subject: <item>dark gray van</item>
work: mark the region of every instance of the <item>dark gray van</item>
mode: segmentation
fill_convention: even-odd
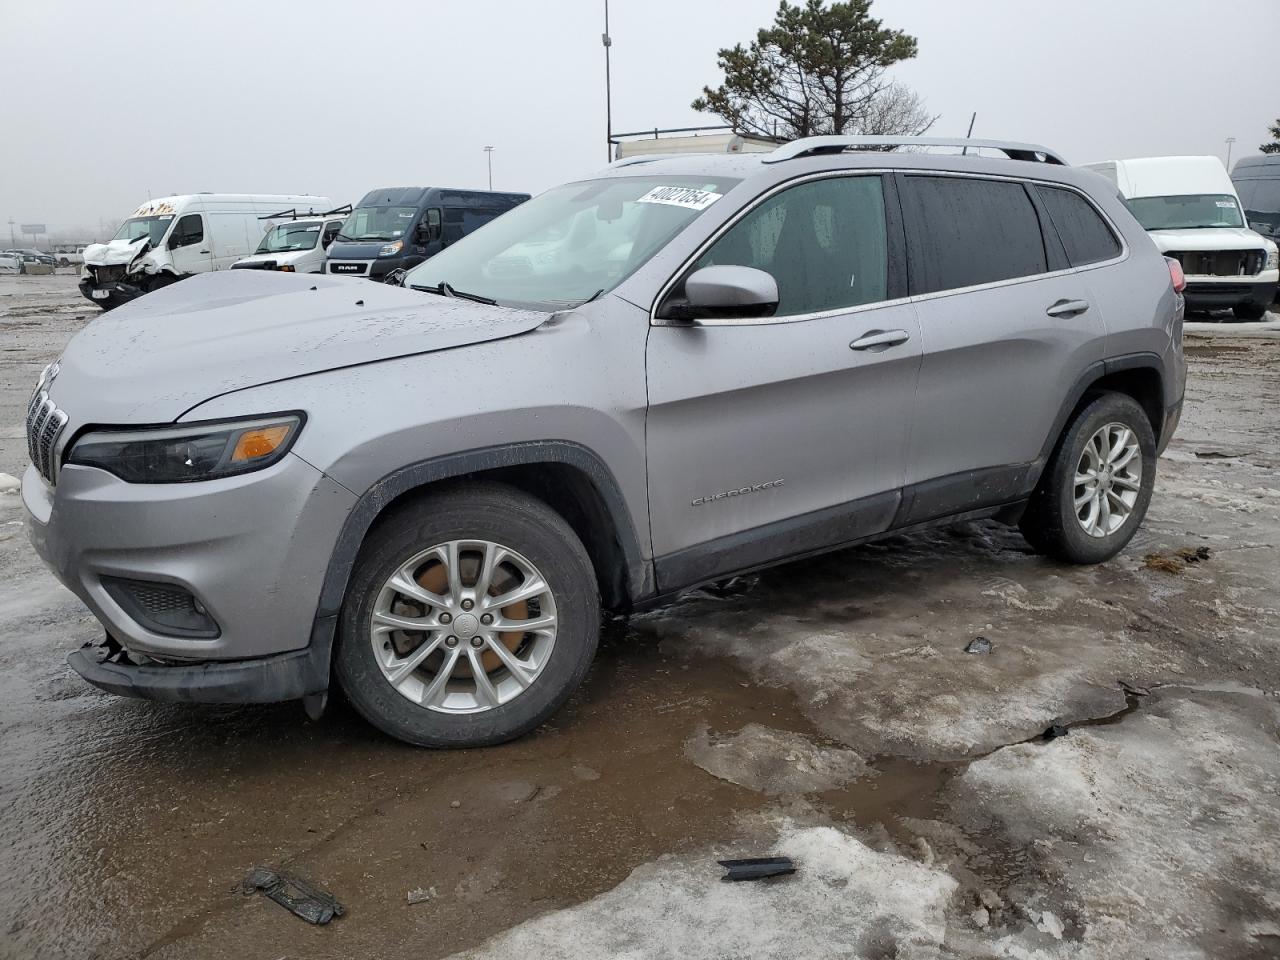
[[[1280,242],[1280,154],[1245,157],[1237,162],[1231,176],[1245,211],[1246,222],[1250,228],[1273,241]]]
[[[372,191],[364,196],[327,252],[325,273],[383,280],[394,270],[412,268],[487,222],[530,198],[530,194],[489,192],[435,187],[388,187]]]

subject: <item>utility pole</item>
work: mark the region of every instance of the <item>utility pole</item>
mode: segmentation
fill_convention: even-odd
[[[1225,141],[1228,147],[1227,154],[1227,159],[1226,166],[1228,173],[1230,173],[1231,165],[1232,148],[1237,139],[1234,137],[1228,137]]]
[[[486,154],[488,165],[488,188],[491,192],[493,188],[492,171],[492,153],[495,148],[491,145],[483,147],[483,149]]]
[[[10,237],[11,247],[16,247],[16,242],[14,228],[15,222],[11,217],[8,221],[8,223],[10,230]]]
[[[610,63],[610,50],[612,43],[609,31],[609,15],[608,0],[604,0],[604,12],[605,20],[602,41],[605,53],[606,71],[606,121],[607,143],[607,161],[612,163],[613,157],[612,129],[611,118],[611,86]]]

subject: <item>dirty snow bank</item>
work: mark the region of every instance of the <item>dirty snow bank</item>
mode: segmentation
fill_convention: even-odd
[[[1026,855],[1025,868],[1005,893],[1027,916],[1046,909],[1067,920],[1068,940],[1078,941],[1069,957],[1239,957],[1264,955],[1280,921],[1280,858],[1273,841],[1280,832],[1280,751],[1280,709],[1275,698],[1255,692],[1165,691],[1120,724],[1080,728],[1053,743],[1016,745],[973,763],[951,788],[955,809],[970,832],[996,831]]]
[[[590,958],[678,958],[684,960],[767,957],[776,960],[875,956],[914,960],[936,957],[945,933],[945,911],[957,884],[948,874],[892,853],[880,853],[832,827],[799,827],[784,823],[770,851],[794,857],[799,867],[797,875],[764,882],[721,883],[716,858],[744,855],[742,851],[721,850],[688,857],[666,857],[638,868],[616,888],[586,903],[530,920],[457,957],[475,960],[548,960]]]

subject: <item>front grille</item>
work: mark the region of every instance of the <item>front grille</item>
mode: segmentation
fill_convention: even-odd
[[[58,409],[45,389],[39,389],[32,397],[29,403],[25,425],[30,460],[43,477],[50,483],[56,482],[57,465],[55,452],[57,441],[68,420],[67,415]]]
[[[1187,276],[1252,276],[1261,272],[1266,263],[1266,250],[1239,250],[1237,251],[1174,251],[1165,255],[1178,261]]]
[[[277,266],[277,261],[257,261],[253,262],[240,262],[232,265],[232,269],[246,269],[275,270]]]
[[[335,274],[359,275],[364,274],[367,266],[365,263],[341,263],[335,262],[329,264],[329,273]]]
[[[122,264],[114,265],[102,265],[89,267],[89,271],[97,283],[102,284],[119,281],[124,279],[126,275],[126,266]]]

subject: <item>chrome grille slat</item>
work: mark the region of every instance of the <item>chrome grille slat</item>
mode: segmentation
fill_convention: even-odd
[[[68,420],[67,415],[58,409],[45,389],[38,389],[29,402],[25,425],[29,456],[32,463],[43,477],[51,484],[56,482],[57,466],[56,449],[57,441]]]

